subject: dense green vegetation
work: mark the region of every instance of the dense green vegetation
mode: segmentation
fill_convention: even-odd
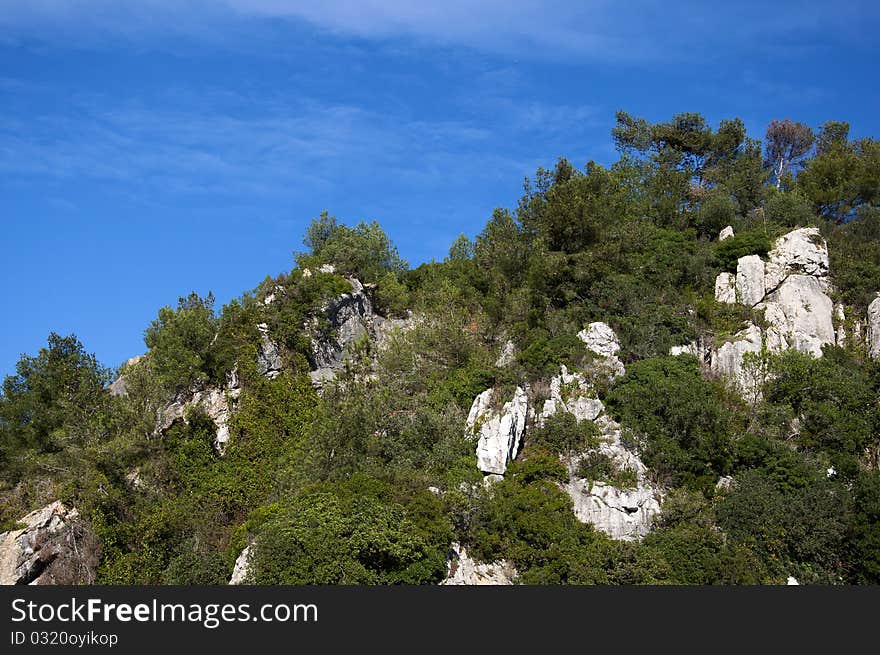
[[[410,269],[377,222],[347,226],[325,213],[312,222],[294,268],[215,311],[213,296],[188,295],[162,310],[144,332],[147,355],[123,369],[127,394],[113,396],[105,390],[113,377],[74,336],[51,335],[38,355],[23,357],[0,393],[0,525],[10,527],[27,512],[58,498],[75,504],[103,544],[99,584],[225,583],[244,545],[254,542],[253,579],[260,584],[429,584],[443,580],[447,547],[456,540],[482,561],[512,560],[523,583],[622,584],[751,584],[783,582],[790,574],[807,583],[880,583],[880,369],[857,340],[826,349],[820,360],[791,351],[766,358],[769,374],[758,398],[744,399],[704,373],[693,356],[667,357],[671,346],[730,335],[752,317],[750,310],[714,303],[713,286],[718,272],[735,270],[739,256],[767,253],[776,237],[796,226],[818,226],[829,242],[835,296],[860,317],[880,289],[880,143],[872,139],[851,140],[846,123],[828,122],[817,130],[789,121],[774,121],[763,142],[748,137],[739,118],[711,127],[701,115],[686,113],[656,125],[621,112],[612,134],[622,157],[608,168],[590,161],[582,171],[565,160],[537,172],[514,209],[497,209],[475,240],[458,237],[445,258]],[[515,385],[543,386],[562,364],[581,371],[594,359],[575,335],[590,321],[606,321],[620,337],[627,374],[614,383],[596,383],[595,390],[667,494],[653,530],[642,542],[619,542],[577,520],[561,483],[568,478],[559,458],[595,445],[596,427],[561,413],[529,432],[524,450],[503,480],[485,488],[463,425],[474,396],[493,386],[507,399]],[[312,337],[328,333],[326,303],[350,290],[349,274],[366,283],[377,311],[387,317],[417,316],[409,331],[392,333],[383,349],[363,339],[331,385],[317,393],[309,378]],[[215,424],[198,410],[162,430],[158,420],[166,404],[212,386],[230,393],[237,384],[228,450],[221,456],[213,446]],[[581,478],[626,486],[633,481],[597,453],[579,463]],[[284,372],[270,381],[256,368],[263,322],[279,347]],[[511,339],[517,354],[504,368],[495,365],[501,345]],[[718,243],[718,230],[733,225],[736,237]]]

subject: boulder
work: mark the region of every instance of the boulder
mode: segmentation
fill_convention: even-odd
[[[869,304],[867,315],[867,342],[869,350],[869,355],[874,359],[880,359],[880,295]]]
[[[716,277],[715,286],[715,298],[716,302],[731,304],[735,304],[737,300],[736,285],[736,276],[728,272],[722,272]]]
[[[36,585],[59,584],[68,585],[93,583],[100,556],[101,542],[82,521],[76,509],[56,501],[29,514],[18,521],[24,526],[0,534],[0,584],[9,585],[25,584]]]
[[[518,454],[524,432],[528,409],[527,395],[522,388],[517,387],[511,400],[503,405],[499,412],[492,405],[494,390],[489,388],[475,398],[467,419],[466,437],[478,439],[476,451],[478,467],[483,473],[503,475],[509,464]]]
[[[464,546],[453,541],[447,555],[447,577],[439,584],[444,585],[510,585],[515,584],[517,572],[513,563],[508,560],[489,563],[480,563],[469,556]]]
[[[733,237],[734,233],[732,226],[727,226],[721,230],[718,237],[718,241],[720,242]]]
[[[736,282],[736,300],[741,304],[751,307],[760,302],[765,295],[764,282],[764,263],[760,257],[755,254],[739,258],[737,265]]]

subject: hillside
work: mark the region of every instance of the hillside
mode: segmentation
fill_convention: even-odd
[[[536,172],[514,209],[497,209],[474,241],[459,236],[444,260],[410,268],[377,222],[345,226],[326,212],[311,223],[291,272],[266,280],[217,311],[213,298],[190,294],[162,310],[144,332],[145,351],[115,372],[103,367],[75,336],[50,335],[46,349],[21,360],[0,394],[0,531],[0,583],[190,584],[741,584],[878,584],[880,572],[880,141],[850,139],[846,123],[828,122],[817,130],[787,120],[771,123],[763,142],[749,137],[739,118],[710,127],[701,115],[688,113],[654,124],[619,111],[613,134],[621,158],[607,169],[591,161],[581,171],[565,160]]]

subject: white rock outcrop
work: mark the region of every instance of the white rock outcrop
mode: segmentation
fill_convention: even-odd
[[[737,300],[736,279],[736,275],[728,272],[722,272],[716,277],[715,286],[715,298],[716,302],[730,304],[735,304]]]
[[[736,301],[747,306],[754,306],[762,300],[765,294],[764,281],[764,261],[756,254],[739,258],[737,265],[736,282]]]
[[[494,389],[488,389],[475,398],[467,419],[466,436],[478,439],[476,450],[478,468],[484,473],[502,475],[506,472],[508,464],[517,456],[523,437],[528,411],[528,401],[526,393],[521,387],[517,387],[511,400],[505,403],[499,412],[492,405]]]
[[[166,406],[162,411],[157,429],[160,433],[166,431],[178,420],[187,421],[187,411],[191,408],[200,408],[214,422],[216,430],[213,446],[218,455],[222,456],[225,452],[230,437],[229,422],[235,403],[241,391],[237,374],[234,370],[227,378],[227,386],[225,390],[211,387],[194,391],[180,396]]]
[[[871,302],[868,308],[867,317],[867,342],[870,356],[874,359],[880,359],[880,295]]]
[[[755,381],[749,371],[743,365],[743,358],[746,353],[761,353],[763,346],[763,336],[761,330],[750,322],[745,329],[737,333],[733,338],[712,351],[710,355],[710,369],[713,373],[730,381],[742,392],[746,392],[754,388]]]
[[[819,358],[822,354],[822,346],[836,343],[836,336],[833,323],[833,302],[824,292],[818,278],[809,275],[791,274],[770,294],[757,307],[765,309],[764,316],[769,326],[766,331],[767,349],[773,353],[792,348]]]
[[[571,413],[578,421],[585,420],[595,420],[604,409],[602,402],[595,397],[592,388],[583,374],[577,373],[570,373],[565,365],[562,365],[560,374],[552,378],[550,384],[550,397],[544,402],[541,414],[537,419],[540,426],[546,419],[560,411]]]
[[[77,510],[56,501],[23,517],[20,521],[24,527],[0,533],[0,585],[88,584],[93,582],[100,555],[100,542],[81,520]]]
[[[447,556],[447,577],[439,584],[444,585],[510,585],[515,584],[517,572],[512,562],[508,560],[489,563],[479,563],[469,556],[465,547],[453,541]]]
[[[818,357],[822,355],[822,347],[844,341],[842,308],[836,309],[827,293],[831,288],[827,245],[817,228],[803,228],[792,231],[776,240],[765,261],[755,254],[738,259],[736,277],[722,271],[715,280],[715,300],[724,303],[738,303],[763,311],[767,328],[763,331],[751,322],[722,346],[704,348],[695,343],[674,347],[669,354],[693,353],[704,362],[708,362],[711,371],[732,381],[742,393],[754,390],[756,381],[751,371],[743,368],[743,356],[750,352],[759,353],[765,348],[768,353],[792,349]],[[839,325],[835,330],[835,315]]]
[[[732,226],[727,226],[721,230],[718,237],[718,241],[720,242],[730,238],[734,237],[734,231]]]
[[[620,351],[621,347],[616,335],[611,327],[603,322],[593,322],[577,334],[578,338],[585,343],[588,349],[595,353],[605,357],[611,357],[616,355]]]
[[[278,345],[269,337],[269,326],[265,323],[261,323],[257,325],[261,340],[259,349],[257,353],[257,369],[259,374],[271,379],[275,379],[281,373],[283,366],[283,360]]]
[[[621,347],[618,339],[612,328],[604,322],[593,322],[577,334],[578,338],[585,343],[587,349],[599,356],[601,361],[595,363],[603,367],[606,375],[612,380],[623,375],[625,371],[624,366],[618,356]]]
[[[597,449],[576,455],[566,462],[569,473],[569,481],[563,486],[573,501],[574,513],[580,521],[590,524],[613,538],[623,540],[636,540],[646,535],[650,530],[654,519],[661,509],[662,492],[649,481],[647,468],[638,456],[623,445],[620,438],[621,427],[608,416],[602,415],[597,421],[603,440]],[[616,472],[628,471],[635,479],[633,486],[626,488],[616,486],[608,481],[592,481],[578,476],[578,466],[581,459],[595,453],[608,458]]]
[[[829,259],[827,245],[818,228],[801,228],[788,233],[777,239],[772,250],[768,254],[768,260],[765,266],[765,293],[770,293],[779,286],[788,275],[795,274],[808,275],[823,280],[823,288],[827,289],[829,266]]]
[[[250,570],[250,564],[249,559],[251,551],[252,545],[247,545],[242,551],[235,562],[233,572],[229,581],[228,585],[239,585],[248,583],[248,577]]]

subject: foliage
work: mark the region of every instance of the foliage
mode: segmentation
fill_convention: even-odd
[[[703,380],[696,360],[692,356],[684,355],[679,357],[654,358],[635,363],[607,397],[607,405],[622,424],[638,431],[643,437],[643,458],[646,464],[674,484],[702,488],[728,471],[731,463],[732,449],[732,417],[722,402],[722,390],[714,384]]]
[[[387,235],[377,222],[360,222],[354,229],[338,223],[335,217],[323,212],[318,218],[314,219],[307,230],[304,243],[309,249],[311,255],[300,255],[297,261],[304,268],[311,262],[318,264],[330,263],[339,271],[358,278],[365,282],[376,282],[387,273],[404,273],[408,267]]]

